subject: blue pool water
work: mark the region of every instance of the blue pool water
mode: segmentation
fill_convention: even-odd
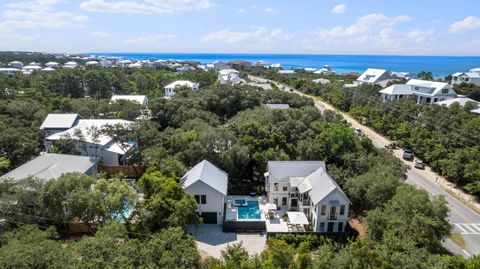
[[[259,219],[261,218],[260,214],[260,210],[258,201],[247,201],[247,206],[245,207],[238,207],[238,218],[239,220],[246,219]]]

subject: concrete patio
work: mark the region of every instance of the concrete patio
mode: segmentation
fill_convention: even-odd
[[[225,249],[229,245],[241,243],[244,248],[251,254],[260,254],[265,249],[266,243],[266,235],[257,233],[226,233],[222,232],[222,228],[220,225],[210,224],[201,224],[201,225],[189,227],[189,231],[195,238],[198,250],[216,258],[221,258],[221,251]]]

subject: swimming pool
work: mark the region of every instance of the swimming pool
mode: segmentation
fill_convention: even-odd
[[[243,207],[238,207],[238,219],[240,220],[259,219],[261,218],[259,205],[258,201],[247,201],[247,206]]]

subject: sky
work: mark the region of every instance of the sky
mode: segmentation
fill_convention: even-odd
[[[207,53],[291,53],[314,54],[369,54],[392,55],[480,55],[480,0],[407,0],[399,1],[361,0],[178,0],[44,0],[24,1],[0,0],[0,50],[82,53],[92,52]]]

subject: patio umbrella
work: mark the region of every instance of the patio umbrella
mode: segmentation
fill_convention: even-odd
[[[268,211],[272,210],[276,210],[277,208],[277,206],[276,205],[271,203],[267,203],[265,206],[265,207]]]
[[[288,218],[290,223],[293,224],[297,224],[304,225],[309,224],[308,220],[304,213],[302,212],[287,212]]]

